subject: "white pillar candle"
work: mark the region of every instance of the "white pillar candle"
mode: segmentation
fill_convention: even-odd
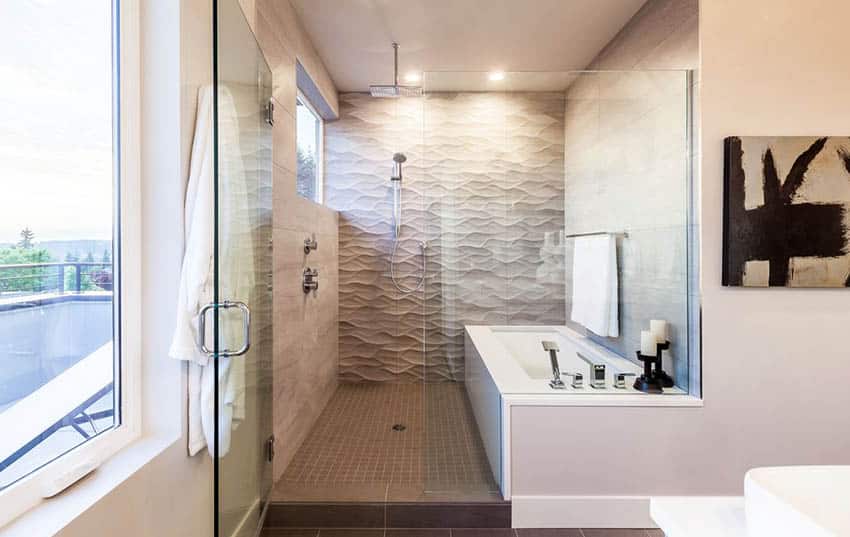
[[[664,320],[650,320],[650,331],[656,339],[658,343],[663,343],[667,341],[667,322]]]
[[[656,345],[657,341],[651,331],[641,331],[641,337],[640,350],[641,354],[648,356],[655,356],[657,351]]]

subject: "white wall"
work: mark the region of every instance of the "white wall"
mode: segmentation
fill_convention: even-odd
[[[824,290],[768,289],[753,291],[720,286],[723,137],[731,135],[847,135],[850,130],[850,57],[846,53],[850,3],[843,0],[704,0],[701,6],[702,94],[702,210],[703,374],[707,413],[722,426],[712,441],[725,446],[728,469],[715,476],[718,488],[739,492],[741,471],[752,465],[787,463],[850,463],[850,391],[841,388],[841,379],[850,379],[850,345],[845,338],[850,322],[850,296],[845,289]]]
[[[514,495],[591,495],[742,494],[743,473],[752,466],[787,464],[850,464],[850,391],[840,385],[850,377],[850,345],[845,337],[850,324],[850,297],[847,290],[734,289],[720,286],[723,138],[730,135],[847,135],[850,122],[850,57],[845,52],[850,4],[843,0],[703,0],[700,7],[701,85],[701,262],[704,409],[541,408],[527,407],[514,410],[513,455],[530,463],[514,466]]]

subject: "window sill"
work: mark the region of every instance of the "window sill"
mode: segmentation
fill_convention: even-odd
[[[54,535],[112,491],[118,487],[139,470],[181,439],[172,435],[152,435],[136,440],[104,463],[93,473],[55,497],[43,500],[35,507],[0,529],[0,537],[9,537],[23,535]]]

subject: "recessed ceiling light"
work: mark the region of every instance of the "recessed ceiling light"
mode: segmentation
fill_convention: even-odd
[[[419,82],[421,77],[419,73],[417,72],[410,72],[405,75],[405,81],[408,82],[412,83]]]
[[[488,77],[490,81],[500,81],[504,79],[506,74],[502,71],[494,71],[489,73]]]

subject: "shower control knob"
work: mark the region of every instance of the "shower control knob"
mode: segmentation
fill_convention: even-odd
[[[315,292],[318,288],[318,270],[307,267],[304,269],[302,277],[302,285],[304,293],[307,294],[311,292],[311,291]]]

